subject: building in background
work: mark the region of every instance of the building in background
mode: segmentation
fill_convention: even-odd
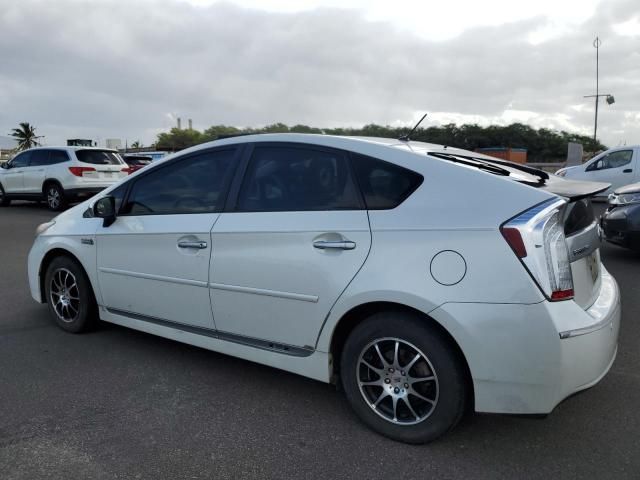
[[[111,149],[115,149],[117,150],[122,148],[122,143],[121,139],[113,138],[107,138],[106,141],[106,148]]]
[[[67,139],[67,146],[82,146],[89,147],[94,146],[94,144],[92,140],[88,139]]]
[[[488,147],[486,148],[476,148],[476,152],[495,157],[501,159],[518,163],[523,164],[527,163],[527,148],[495,147]]]
[[[17,146],[17,142],[13,137],[0,136],[0,162],[7,161],[12,158],[15,153],[15,150]]]

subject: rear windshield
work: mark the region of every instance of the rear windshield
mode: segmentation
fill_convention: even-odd
[[[80,162],[97,165],[118,165],[123,164],[118,154],[112,151],[90,150],[79,150],[75,152],[77,157]]]
[[[147,157],[125,157],[124,160],[125,160],[127,164],[136,166],[139,165],[147,165],[151,163],[151,159]]]

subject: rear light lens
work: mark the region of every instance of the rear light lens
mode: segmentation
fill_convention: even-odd
[[[121,171],[126,173],[129,174],[133,173],[136,169],[133,167],[125,167],[127,168],[122,168],[122,170]]]
[[[505,239],[546,296],[552,301],[568,300],[574,297],[572,274],[567,245],[562,222],[562,214],[566,201],[553,199],[527,210],[501,226],[501,231]]]
[[[96,170],[95,168],[91,167],[82,167],[72,166],[74,167],[69,167],[69,170],[74,176],[81,177],[83,176],[85,172],[95,172]]]

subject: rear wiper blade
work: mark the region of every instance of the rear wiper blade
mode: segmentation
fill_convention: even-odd
[[[503,176],[509,176],[510,172],[507,170],[491,163],[486,163],[482,160],[473,158],[435,152],[429,152],[429,155],[445,160],[477,168],[492,173]]]
[[[536,176],[545,180],[549,179],[549,174],[542,170],[532,167],[520,164],[499,159],[484,159],[486,158],[478,159],[475,157],[466,157],[464,158],[476,159],[479,161],[493,163],[506,166],[510,168],[513,168],[530,174]]]

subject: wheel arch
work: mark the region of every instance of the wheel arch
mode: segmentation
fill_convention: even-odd
[[[472,374],[467,359],[461,347],[454,337],[442,324],[426,313],[416,308],[404,304],[391,301],[372,301],[355,306],[343,314],[336,324],[331,335],[329,350],[332,361],[330,368],[331,383],[338,384],[341,356],[344,345],[349,335],[355,327],[370,317],[373,313],[386,312],[403,312],[422,317],[424,321],[429,323],[441,333],[447,340],[460,359],[464,367],[467,386],[470,393],[469,399],[472,403],[475,395]]]
[[[66,249],[58,247],[55,247],[48,251],[44,256],[40,264],[38,272],[38,279],[41,298],[43,303],[47,303],[45,288],[45,275],[46,271],[53,260],[60,257],[66,257],[78,264],[78,265],[83,271],[89,282],[94,299],[97,299],[96,292],[90,276],[87,270],[80,259],[70,251]]]
[[[64,190],[64,188],[59,180],[58,180],[54,178],[47,178],[43,181],[42,188],[42,193],[46,198],[46,190],[45,192],[46,187],[50,184],[55,184],[57,185]]]

